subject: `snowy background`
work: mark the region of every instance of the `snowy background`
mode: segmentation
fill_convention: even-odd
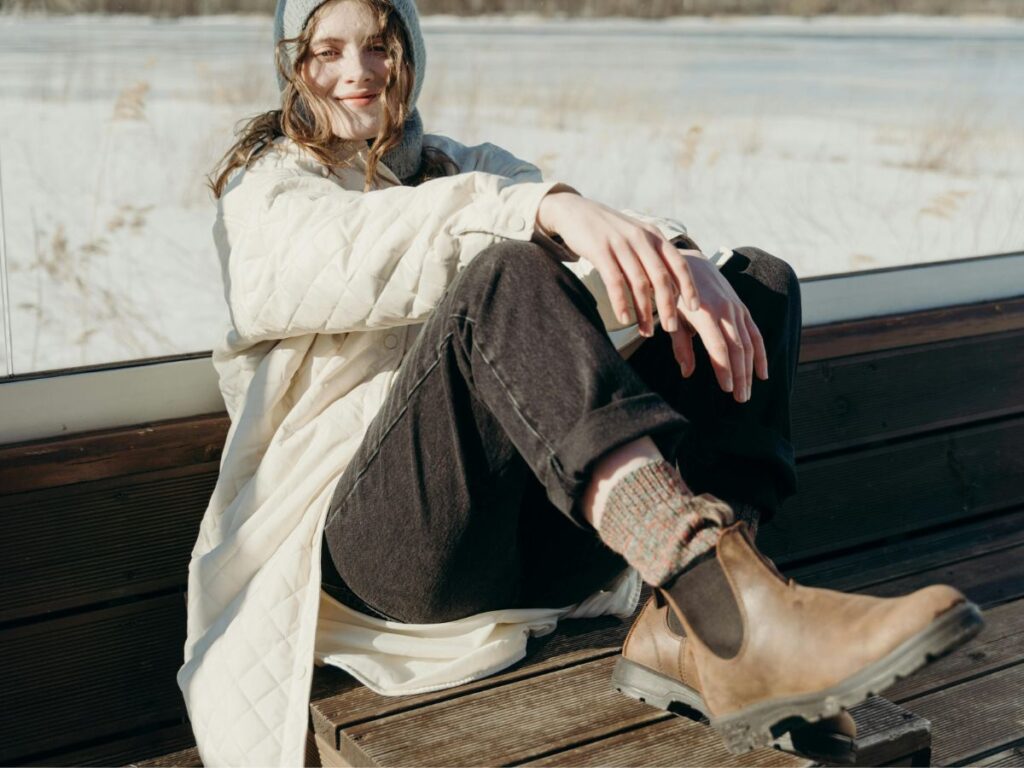
[[[985,18],[892,18],[690,18],[665,21],[425,18],[429,63],[420,108],[428,131],[447,134],[465,143],[495,142],[604,203],[680,218],[703,247],[757,245],[790,261],[802,277],[1024,249],[1024,22]],[[233,127],[240,119],[274,106],[277,92],[270,60],[270,19],[255,17],[214,17],[162,20],[134,17],[0,17],[0,167],[13,354],[0,347],[0,376],[11,362],[16,373],[210,349],[222,336],[227,323],[218,264],[210,233],[215,208],[202,178],[229,145]]]

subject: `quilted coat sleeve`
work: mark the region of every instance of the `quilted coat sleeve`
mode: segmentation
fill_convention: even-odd
[[[456,163],[462,171],[479,170],[504,176],[520,181],[538,182],[543,181],[542,173],[538,167],[491,143],[485,143],[473,146],[465,146],[443,135],[433,134],[428,137],[430,143],[446,152]],[[622,209],[621,212],[643,222],[655,225],[667,240],[673,241],[688,234],[684,224],[676,219],[654,216],[631,209]]]
[[[503,148],[489,143],[468,147],[443,136],[433,135],[430,140],[449,155],[463,170],[474,169],[505,175],[518,180],[537,182],[542,181],[542,173],[536,166],[516,157]],[[580,258],[561,243],[544,235],[538,230],[533,239],[559,255],[565,266],[581,280],[595,299],[601,317],[607,331],[615,331],[635,325],[635,316],[627,323],[623,323],[614,311],[603,279],[591,263]],[[654,216],[630,209],[622,209],[622,213],[657,227],[664,237],[680,247],[691,247],[686,228],[682,223],[674,219]]]
[[[415,187],[397,186],[367,192],[350,190],[322,176],[291,168],[274,167],[246,173],[222,198],[221,214],[227,238],[226,290],[234,328],[243,341],[251,343],[312,333],[337,333],[421,322],[429,314],[457,272],[487,245],[502,239],[531,240],[540,200],[549,192],[573,189],[557,182],[517,183],[504,176],[476,171],[432,180]]]

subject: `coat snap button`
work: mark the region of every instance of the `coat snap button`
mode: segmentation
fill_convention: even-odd
[[[526,227],[526,223],[522,216],[515,215],[511,217],[509,222],[511,227],[516,230],[522,230]]]
[[[383,343],[387,349],[393,349],[397,347],[398,343],[398,339],[396,335],[390,333],[385,336]]]

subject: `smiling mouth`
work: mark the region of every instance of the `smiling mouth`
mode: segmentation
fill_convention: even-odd
[[[358,106],[367,106],[379,97],[379,93],[373,94],[361,97],[347,97],[340,99],[340,101]]]

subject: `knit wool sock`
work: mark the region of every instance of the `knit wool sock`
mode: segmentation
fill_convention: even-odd
[[[607,499],[598,533],[607,546],[622,555],[629,564],[638,570],[644,581],[653,586],[659,586],[674,578],[696,558],[714,548],[720,530],[734,522],[734,513],[728,505],[710,494],[688,495],[678,471],[663,459],[644,465],[623,477],[611,490]]]

